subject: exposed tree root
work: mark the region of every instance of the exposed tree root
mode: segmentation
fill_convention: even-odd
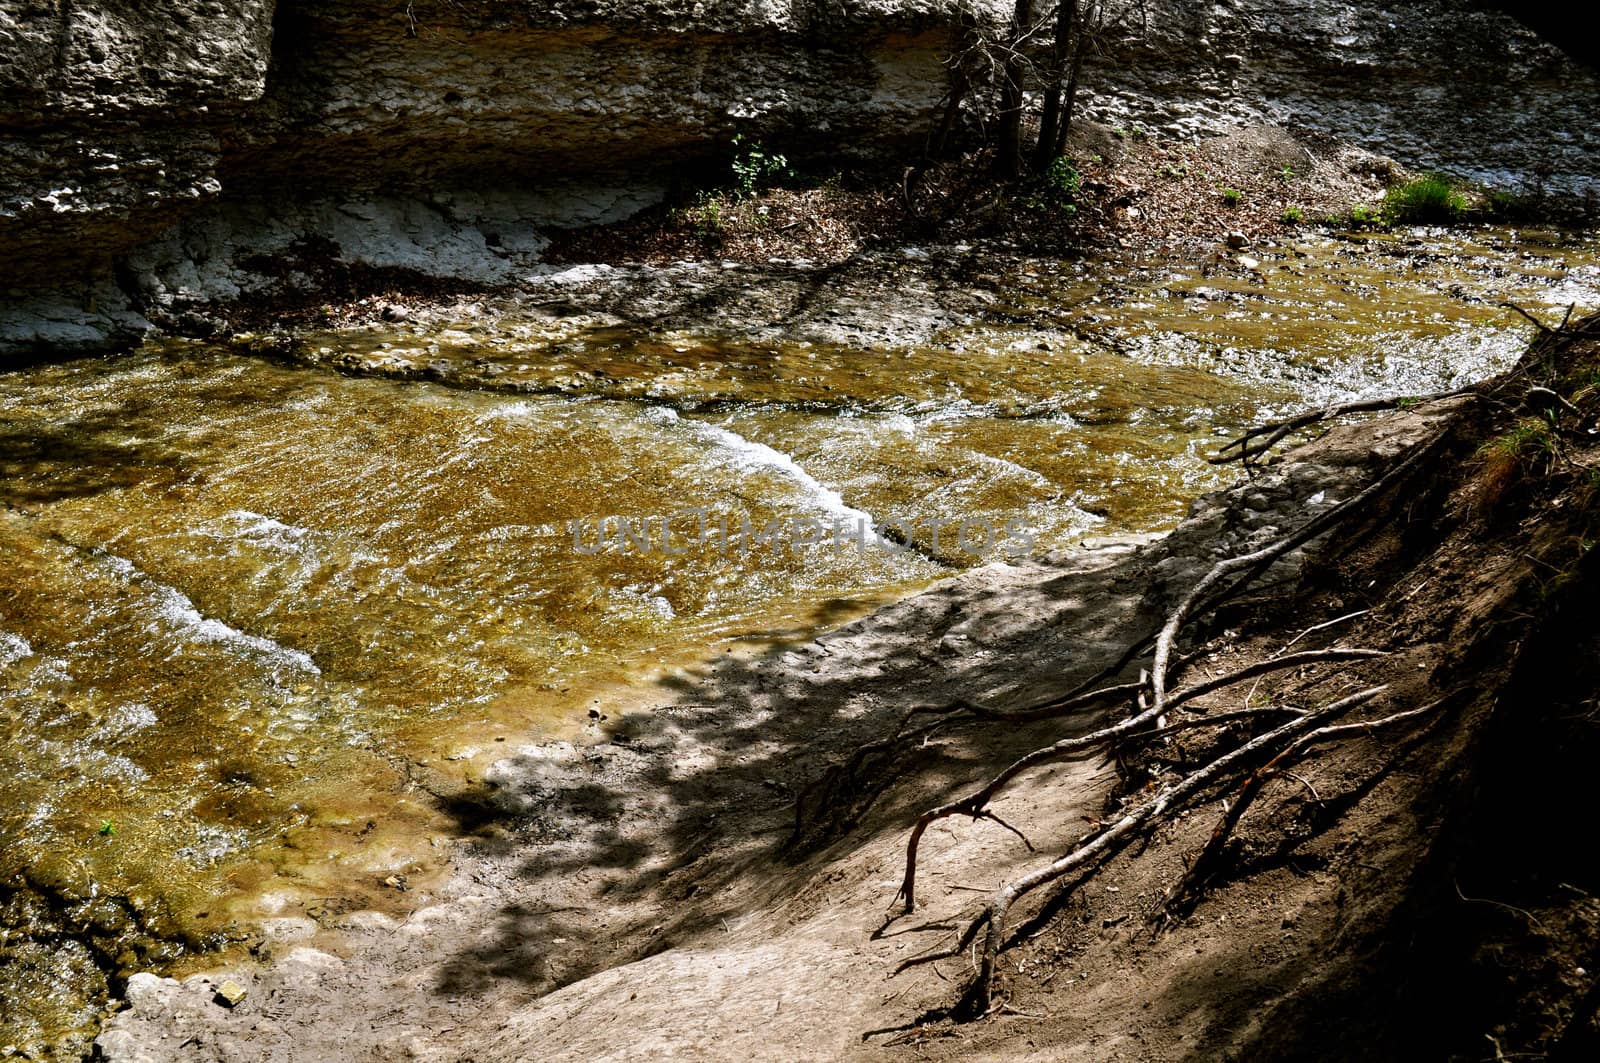
[[[1413,448],[1411,453],[1362,491],[1303,525],[1296,531],[1254,552],[1220,561],[1194,586],[1185,598],[1170,614],[1156,638],[1153,662],[1150,671],[1152,705],[1150,711],[1158,719],[1165,710],[1166,690],[1172,653],[1177,636],[1191,617],[1200,615],[1235,594],[1278,559],[1344,521],[1411,475],[1428,458],[1433,455],[1447,433],[1441,432]],[[1229,585],[1228,580],[1237,574],[1243,574]]]
[[[1287,710],[1269,708],[1200,716],[1170,726],[1156,727],[1154,710],[1148,710],[1090,734],[1064,739],[1019,758],[971,795],[924,812],[914,827],[907,844],[906,866],[898,898],[904,899],[904,913],[914,912],[917,857],[921,838],[929,826],[941,819],[959,815],[989,819],[987,804],[1019,775],[1031,768],[1111,744],[1124,737],[1156,737],[1199,726],[1220,726]],[[1383,656],[1382,652],[1364,649],[1338,648],[1310,651],[1258,663],[1195,685],[1174,696],[1167,704],[1169,711],[1224,687],[1260,675],[1317,662],[1357,660]],[[1035,719],[1064,714],[1098,700],[1087,694],[1039,715],[991,716],[1000,719]],[[1100,693],[1123,695],[1136,694],[1143,684],[1123,684]]]
[[[983,929],[984,942],[978,970],[965,998],[966,1009],[983,1014],[990,1007],[999,952],[1004,942],[1010,908],[1023,896],[1114,853],[1135,836],[1162,822],[1184,807],[1188,800],[1229,777],[1232,772],[1266,752],[1278,750],[1302,734],[1382,694],[1388,687],[1379,685],[1343,698],[1319,709],[1294,716],[1288,722],[1249,741],[1160,791],[1153,799],[1092,834],[1064,856],[1000,887],[969,923],[952,950],[918,956],[902,965],[901,969],[963,952]]]
[[[1240,461],[1248,467],[1295,431],[1319,423],[1352,414],[1393,410],[1412,405],[1473,393],[1473,386],[1418,396],[1394,396],[1344,403],[1255,426],[1243,435],[1223,446],[1218,453],[1207,461],[1214,466]]]
[[[966,711],[985,720],[1000,722],[1029,722],[1071,715],[1098,704],[1136,699],[1149,688],[1148,678],[1143,680],[1106,687],[1069,697],[1042,701],[1022,709],[1012,710],[991,709],[968,701],[959,701],[938,711]],[[1275,671],[1323,661],[1346,661],[1381,656],[1382,651],[1336,647],[1329,649],[1306,651],[1288,656],[1257,662],[1233,672],[1207,680],[1172,696],[1167,703],[1171,709],[1235,683]],[[1119,736],[1122,732],[1112,733],[1108,730],[1099,734],[1106,742]]]
[[[1289,768],[1315,746],[1370,734],[1376,731],[1411,722],[1436,712],[1452,699],[1443,698],[1416,709],[1400,712],[1375,720],[1325,726],[1300,737],[1247,777],[1219,820],[1205,847],[1192,863],[1183,878],[1169,890],[1162,907],[1160,921],[1189,914],[1201,898],[1208,883],[1221,867],[1228,843],[1235,829],[1270,779],[1277,775],[1292,776]],[[1305,780],[1295,778],[1315,796],[1315,790]]]
[[[912,958],[901,969],[959,954],[973,946],[980,930],[985,932],[981,963],[960,1008],[966,1014],[985,1014],[990,1008],[998,954],[1004,945],[1009,911],[1022,896],[1075,872],[1087,870],[1183,808],[1190,799],[1215,786],[1228,784],[1263,755],[1280,768],[1315,744],[1409,720],[1436,707],[1400,713],[1372,724],[1326,727],[1337,716],[1381,694],[1386,687],[1372,687],[1308,713],[1282,706],[1197,716],[1169,724],[1169,715],[1204,695],[1250,678],[1318,662],[1359,660],[1382,655],[1379,651],[1344,647],[1288,653],[1288,645],[1275,656],[1169,694],[1168,687],[1185,662],[1176,656],[1176,641],[1188,625],[1242,592],[1282,557],[1346,521],[1416,472],[1448,435],[1442,430],[1418,445],[1360,492],[1260,549],[1217,562],[1168,614],[1161,628],[1125,653],[1122,666],[1132,660],[1138,649],[1153,642],[1153,660],[1139,681],[1083,690],[1018,709],[1002,710],[962,702],[929,711],[964,711],[983,721],[1026,722],[1065,716],[1099,704],[1132,703],[1127,718],[1084,735],[1065,738],[1016,759],[975,792],[922,813],[908,837],[904,873],[898,896],[905,914],[915,911],[919,845],[929,825],[947,817],[995,818],[988,804],[1028,769],[1133,738],[1146,739],[1196,727],[1216,726],[1288,713],[1292,718],[1224,753],[1160,790],[1154,798],[1083,838],[1067,854],[1001,887],[972,919],[952,946]],[[1265,769],[1250,776],[1245,806],[1269,774]],[[1302,425],[1352,409],[1337,408],[1299,420]],[[1096,682],[1116,674],[1102,672]],[[1381,409],[1391,402],[1361,408]]]

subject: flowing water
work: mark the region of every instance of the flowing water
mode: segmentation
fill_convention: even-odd
[[[443,819],[413,777],[421,770],[468,778],[492,760],[497,738],[568,733],[661,670],[745,640],[803,636],[968,566],[1069,546],[1084,537],[1161,530],[1223,475],[1202,460],[1217,442],[1258,417],[1362,394],[1432,391],[1486,375],[1514,359],[1529,328],[1497,304],[1509,298],[1557,320],[1565,306],[1600,307],[1600,246],[1588,238],[1485,232],[1328,239],[1218,262],[996,260],[991,312],[910,343],[863,348],[722,330],[560,323],[534,311],[310,337],[310,366],[214,344],[163,340],[125,357],[42,365],[0,374],[0,1043],[75,1052],[120,978],[247,938],[263,918],[393,904],[393,882],[424,883],[441,869]]]

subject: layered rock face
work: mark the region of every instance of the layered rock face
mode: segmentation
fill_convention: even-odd
[[[0,5],[0,252],[10,264],[0,285],[0,354],[38,347],[95,349],[144,328],[143,309],[174,309],[270,288],[271,278],[249,265],[315,237],[320,250],[368,265],[405,267],[485,283],[506,282],[537,261],[543,227],[597,222],[626,215],[658,198],[683,165],[726,146],[736,132],[830,152],[881,149],[921,136],[942,92],[948,6],[945,0],[885,0],[856,4],[649,0],[578,2],[303,0],[43,3],[3,0]]]
[[[1092,71],[1085,113],[1112,124],[1151,127],[1171,133],[1211,132],[1249,119],[1333,133],[1420,169],[1434,169],[1520,192],[1532,187],[1578,196],[1600,193],[1600,74],[1508,16],[1471,0],[1365,0],[1338,4],[1322,0],[1224,0],[1215,4],[1161,0],[1128,17],[1109,56]]]
[[[162,232],[184,211],[222,191],[216,175],[226,137],[265,92],[271,41],[271,4],[241,0],[187,0],[151,5],[132,0],[87,4],[66,1],[4,0],[0,4],[0,352],[32,340],[87,346],[136,335],[145,324],[107,274],[113,257]]]
[[[87,5],[25,1],[0,4],[0,203],[0,246],[49,275],[169,225],[171,205],[215,196],[224,135],[264,93],[271,40],[271,5],[252,1],[164,3],[158,12],[134,0]]]
[[[101,349],[137,336],[152,316],[181,321],[184,309],[291,285],[307,251],[368,265],[399,267],[480,283],[509,283],[536,265],[549,227],[617,219],[651,202],[742,133],[801,155],[894,150],[919,143],[944,93],[949,30],[960,0],[197,0],[0,0],[0,355]],[[1594,114],[1600,79],[1509,19],[1464,0],[1149,2],[1090,76],[1086,114],[1115,124],[1202,134],[1265,119],[1326,129],[1402,159],[1511,185],[1537,180],[1576,193],[1600,186]],[[981,20],[1004,19],[1010,0],[975,0]]]

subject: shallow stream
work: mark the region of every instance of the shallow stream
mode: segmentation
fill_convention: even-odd
[[[539,302],[297,338],[294,358],[262,356],[261,345],[158,341],[124,357],[42,365],[0,373],[0,1041],[39,1054],[80,1049],[120,978],[249,938],[262,919],[398,904],[443,870],[445,822],[417,777],[472,779],[494,758],[497,740],[575,733],[668,669],[736,645],[803,637],[964,568],[1172,526],[1192,497],[1226,477],[1203,460],[1215,445],[1257,418],[1361,395],[1432,392],[1483,377],[1514,360],[1531,329],[1503,299],[1556,322],[1567,307],[1600,308],[1600,242],[1551,234],[1484,231],[1306,239],[1195,263],[1107,259],[1060,263],[987,252],[972,282],[980,309],[890,342],[787,338],[780,330],[549,312]],[[898,293],[944,251],[881,255],[875,313],[892,321]]]

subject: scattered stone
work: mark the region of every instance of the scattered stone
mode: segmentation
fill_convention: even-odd
[[[233,980],[225,980],[217,989],[213,1000],[218,1004],[231,1009],[240,1004],[247,997],[247,988]]]

